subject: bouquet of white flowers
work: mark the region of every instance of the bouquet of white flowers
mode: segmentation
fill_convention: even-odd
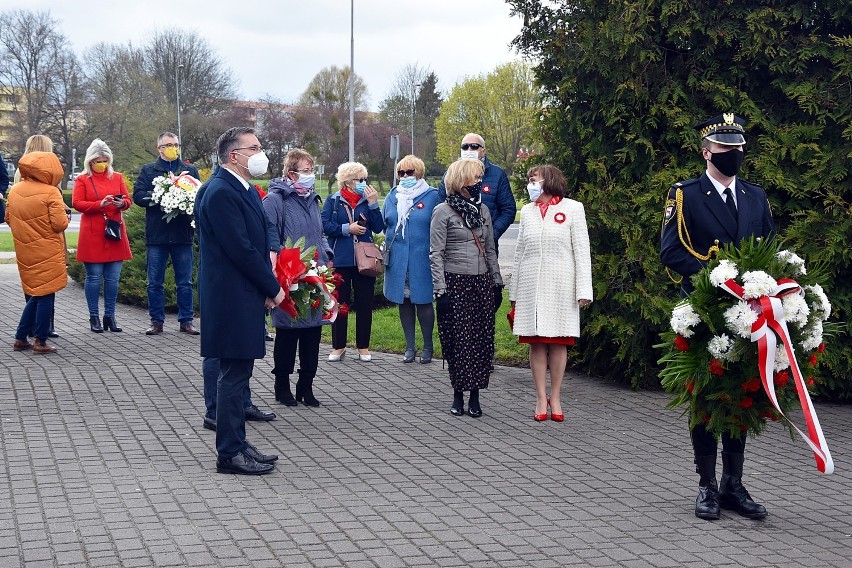
[[[199,180],[183,172],[177,176],[170,171],[167,176],[159,176],[153,179],[153,191],[150,198],[151,202],[158,204],[164,213],[163,218],[167,223],[179,215],[193,215],[196,193],[201,184]]]
[[[742,241],[739,248],[724,247],[693,280],[695,291],[674,308],[670,320],[671,330],[661,334],[664,342],[657,346],[667,352],[660,360],[662,386],[674,396],[669,406],[688,406],[691,428],[703,422],[708,431],[718,434],[726,432],[737,438],[743,431],[757,435],[765,428],[767,420],[787,419],[791,432],[798,431],[814,452],[820,470],[828,474],[833,470],[833,463],[808,392],[819,379],[819,361],[825,349],[824,338],[837,326],[826,322],[831,312],[830,302],[819,283],[819,268],[808,273],[803,259],[790,251],[781,249],[777,240]],[[787,414],[798,401],[806,423],[807,435],[790,423]]]

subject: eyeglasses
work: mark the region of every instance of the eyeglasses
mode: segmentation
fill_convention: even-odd
[[[354,178],[351,180],[349,181],[354,181],[363,183],[365,182],[369,183],[369,178],[365,178]]]
[[[178,143],[169,143],[158,146],[158,148],[162,149],[167,148],[180,148],[180,144]]]
[[[398,177],[414,176],[415,174],[415,170],[413,169],[410,169],[406,170],[398,170],[397,173]]]
[[[238,150],[251,150],[255,152],[256,153],[263,151],[263,148],[259,146],[252,146],[250,147],[235,148],[230,151],[234,152]]]
[[[462,150],[468,150],[470,149],[475,150],[485,147],[477,143],[464,143],[460,145]]]
[[[302,174],[307,175],[313,174],[315,173],[315,169],[311,168],[304,168],[306,169],[296,170],[289,170],[290,172]]]

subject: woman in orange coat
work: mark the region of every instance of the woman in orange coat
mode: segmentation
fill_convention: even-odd
[[[121,212],[131,206],[131,200],[123,176],[113,170],[113,155],[107,144],[96,138],[87,149],[82,174],[76,179],[72,199],[72,206],[82,213],[76,259],[84,264],[86,271],[84,289],[89,311],[91,332],[101,333],[105,330],[121,333],[122,329],[117,323],[115,316],[119,282],[123,261],[133,258]],[[113,240],[105,236],[107,219],[119,222],[119,240]],[[99,315],[99,299],[102,280],[103,281],[104,313],[102,326]]]
[[[56,188],[64,176],[63,169],[55,154],[48,152],[33,152],[23,156],[18,163],[22,181],[14,185],[9,192],[5,219],[12,232],[17,262],[24,293],[30,296],[22,314],[16,333],[13,349],[19,351],[31,349],[36,353],[51,353],[57,350],[46,343],[56,292],[66,287],[67,279],[63,233],[69,223],[62,198]],[[27,334],[35,326],[35,344],[28,343]]]

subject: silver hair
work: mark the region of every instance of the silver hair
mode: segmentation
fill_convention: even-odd
[[[102,157],[108,158],[108,167],[106,173],[108,178],[111,178],[114,171],[113,168],[113,154],[110,148],[103,140],[96,138],[92,142],[88,148],[84,159],[83,172],[86,175],[92,175],[91,163],[94,159]]]

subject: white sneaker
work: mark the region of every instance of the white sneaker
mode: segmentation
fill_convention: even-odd
[[[338,362],[344,359],[346,353],[345,350],[341,350],[338,354],[333,351],[329,354],[328,359],[329,362]]]

